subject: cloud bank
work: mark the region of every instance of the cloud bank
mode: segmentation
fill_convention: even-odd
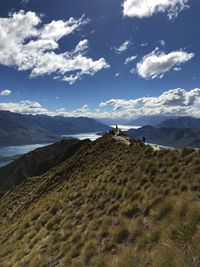
[[[31,11],[27,12],[22,10],[17,13],[9,14],[9,18],[0,18],[0,64],[7,66],[14,66],[20,71],[31,71],[30,77],[36,77],[44,75],[56,75],[62,80],[73,84],[76,80],[81,79],[83,75],[92,75],[101,70],[109,67],[109,65],[104,58],[102,58],[95,60],[86,56],[87,50],[89,45],[87,40],[81,40],[74,49],[74,50],[61,53],[57,53],[59,46],[59,40],[70,35],[79,30],[83,26],[90,21],[84,16],[78,19],[72,18],[66,21],[60,20],[54,20],[47,24],[42,25],[42,17]]]
[[[190,116],[195,116],[199,117],[200,101],[200,88],[196,88],[189,91],[181,88],[171,89],[165,92],[158,96],[150,97],[145,97],[134,99],[124,100],[126,99],[111,99],[103,102],[99,104],[97,108],[93,110],[87,105],[81,107],[71,111],[67,111],[66,109],[62,107],[58,109],[54,112],[48,110],[39,103],[34,101],[23,101],[16,103],[0,103],[0,110],[7,110],[20,113],[27,114],[38,114],[57,115],[61,115],[69,117],[72,116],[78,117],[83,116],[94,118],[98,118],[129,119],[134,118],[139,116],[150,115],[167,115]]]

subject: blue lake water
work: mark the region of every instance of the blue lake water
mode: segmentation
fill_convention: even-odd
[[[37,148],[45,146],[49,144],[32,144],[30,145],[14,146],[0,147],[0,167],[4,166],[8,164],[13,161],[13,157],[17,157],[27,153]]]
[[[0,147],[0,167],[4,166],[8,164],[14,160],[18,157],[31,151],[40,147],[43,147],[49,145],[47,144],[32,144],[30,145],[14,146]],[[62,136],[65,137],[71,137],[76,138],[82,140],[86,139],[90,139],[92,142],[101,136],[96,134],[98,133],[80,133],[82,134],[64,135]],[[118,125],[120,129],[125,130],[127,130],[131,128],[140,128],[136,126],[120,125]]]

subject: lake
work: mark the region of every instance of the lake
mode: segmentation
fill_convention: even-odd
[[[98,135],[96,134],[98,133],[83,133],[79,134],[77,134],[65,135],[61,136],[64,137],[71,138],[69,137],[80,139],[78,140],[90,139],[92,141],[96,140],[98,138],[102,136]]]
[[[31,145],[11,146],[4,147],[0,147],[0,167],[4,166],[10,163],[18,157],[31,151],[40,147],[43,147],[49,145],[47,144],[31,144]],[[93,141],[100,137],[101,136],[96,134],[98,133],[79,133],[81,134],[63,135],[63,137],[70,137],[80,139],[80,140],[89,139],[92,141]],[[141,128],[137,126],[119,125],[118,126],[121,130],[125,131],[131,128]],[[115,127],[115,125],[110,125],[113,127]]]
[[[40,147],[43,147],[49,144],[46,143],[44,144],[34,144],[28,145],[14,146],[0,147],[0,167],[4,166],[10,163],[16,158],[33,150]]]

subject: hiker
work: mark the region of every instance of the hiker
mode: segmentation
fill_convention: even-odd
[[[143,135],[143,137],[142,139],[144,144],[146,141],[146,139]]]

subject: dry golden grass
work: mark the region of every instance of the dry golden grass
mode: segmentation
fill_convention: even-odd
[[[186,148],[180,151],[161,150],[156,152],[150,147],[133,140],[130,146],[116,142],[109,134],[90,144],[86,144],[80,151],[56,168],[41,176],[29,178],[14,190],[6,194],[0,201],[0,266],[11,267],[41,267],[45,266],[76,267],[200,267],[200,195],[199,152]]]

